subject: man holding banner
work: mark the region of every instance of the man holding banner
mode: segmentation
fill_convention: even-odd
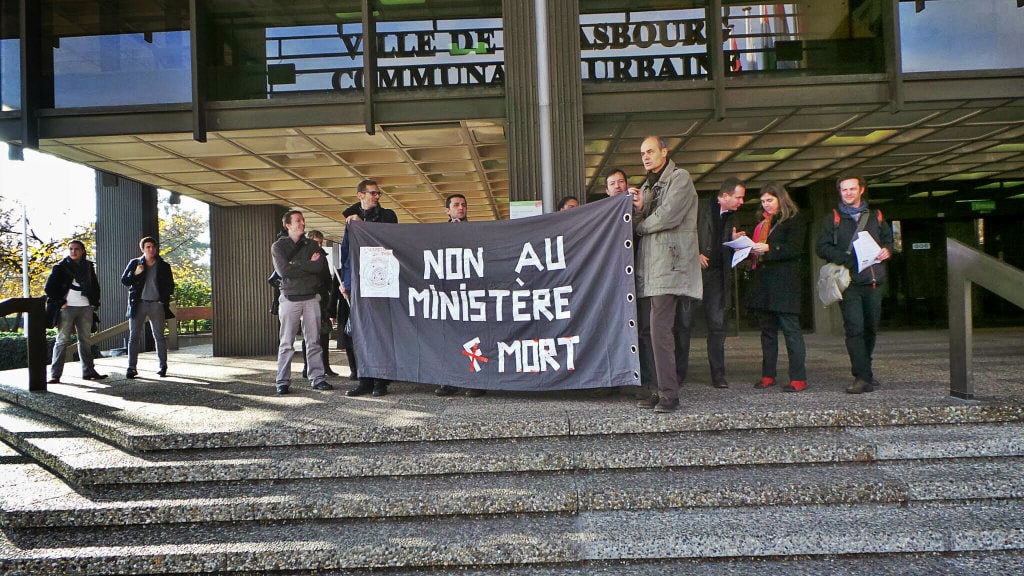
[[[647,177],[641,189],[633,192],[634,229],[639,245],[636,268],[637,292],[640,299],[639,320],[641,354],[652,356],[657,382],[657,394],[652,389],[647,398],[637,403],[639,407],[665,413],[676,411],[679,405],[679,379],[676,368],[674,325],[680,321],[679,330],[689,330],[692,325],[692,312],[703,292],[697,225],[698,197],[690,175],[668,158],[668,147],[660,137],[650,136],[641,143],[641,155]],[[677,306],[683,308],[688,314],[677,315]],[[644,386],[651,387],[651,382],[643,382]]]
[[[358,221],[380,223],[398,223],[397,214],[392,210],[379,206],[381,192],[377,183],[372,180],[363,180],[358,184],[357,191],[358,202],[342,213],[348,218],[348,224]],[[358,374],[359,386],[346,392],[346,396],[353,397],[371,394],[376,397],[383,396],[388,393],[389,380],[364,376],[361,368]],[[341,248],[343,284],[341,288],[343,297],[350,298],[352,287],[351,259],[349,248],[349,227],[347,225]],[[353,329],[353,341],[363,338],[362,330]],[[357,361],[362,364],[362,360],[356,352]],[[350,301],[353,309],[357,303]],[[351,314],[356,314],[352,309]]]
[[[468,221],[468,203],[464,195],[460,194],[452,194],[446,198],[445,203],[446,212],[450,223],[457,223]],[[459,388],[449,385],[442,385],[435,390],[435,395],[440,397],[451,396],[459,392]],[[470,388],[465,391],[466,397],[478,397],[486,394],[486,390],[474,388]]]

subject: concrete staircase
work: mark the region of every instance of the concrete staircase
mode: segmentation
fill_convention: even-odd
[[[0,409],[0,574],[475,574],[808,574],[1024,574],[1024,407],[1015,404],[875,409],[777,411],[723,419],[709,412],[645,418],[621,427],[589,425],[585,417],[563,430],[510,430],[510,434],[451,434],[460,426],[426,427],[398,442],[391,430],[337,431],[294,431],[289,434],[197,434],[163,442],[112,428],[90,428],[71,414],[44,414],[45,405],[6,399]]]

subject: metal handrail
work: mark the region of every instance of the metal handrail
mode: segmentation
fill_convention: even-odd
[[[1024,271],[1016,268],[953,239],[947,238],[947,268],[949,315],[950,392],[952,396],[967,399],[974,398],[974,386],[972,368],[973,355],[972,344],[973,337],[972,312],[972,284],[977,284],[1024,309]]]
[[[45,298],[11,298],[0,301],[0,316],[18,313],[26,313],[27,356],[29,383],[29,392],[46,391],[46,382],[45,373],[47,361]]]

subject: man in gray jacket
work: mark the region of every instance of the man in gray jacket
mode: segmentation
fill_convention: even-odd
[[[287,233],[272,244],[271,251],[274,268],[281,279],[279,304],[280,338],[276,384],[278,395],[288,394],[291,381],[291,360],[295,353],[294,341],[300,323],[307,349],[307,376],[314,390],[332,390],[332,386],[326,382],[319,335],[321,312],[319,291],[323,269],[327,265],[317,243],[306,238],[304,217],[301,211],[291,209],[281,218]]]
[[[676,411],[679,405],[679,380],[676,369],[674,327],[677,320],[677,305],[692,311],[702,296],[702,283],[697,224],[698,197],[689,173],[678,167],[668,157],[668,147],[658,136],[649,136],[641,144],[641,154],[647,177],[641,189],[634,191],[634,229],[639,246],[636,268],[639,303],[639,334],[641,354],[653,357],[658,392],[639,402],[637,406],[663,413]]]

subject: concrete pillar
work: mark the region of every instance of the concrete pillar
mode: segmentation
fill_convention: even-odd
[[[817,273],[825,261],[818,257],[815,251],[816,242],[821,229],[821,223],[824,216],[837,206],[837,197],[834,181],[826,180],[814,184],[808,188],[810,233],[808,241],[810,254],[811,291],[810,295],[812,302],[814,333],[819,334],[829,334],[837,336],[843,336],[842,314],[839,304],[834,304],[826,308],[822,306],[817,297],[816,291]]]
[[[251,356],[276,355],[279,327],[277,317],[268,313],[274,292],[265,280],[273,271],[269,248],[282,228],[281,217],[286,210],[278,206],[254,206],[232,207],[211,206],[210,217],[213,336],[213,356]]]
[[[539,131],[539,101],[537,90],[536,22],[534,0],[504,0],[503,14],[506,54],[506,110],[508,125],[510,200],[536,200],[541,198],[541,165]],[[579,0],[549,0],[547,4],[549,71],[551,90],[551,123],[555,200],[567,195],[585,199],[585,178],[583,152],[583,124],[579,34]]]
[[[96,247],[89,247],[90,258],[95,260],[101,288],[100,329],[106,329],[125,321],[128,299],[128,289],[119,282],[121,275],[129,260],[142,255],[137,242],[143,237],[150,236],[159,239],[157,191],[154,187],[107,173],[96,172]],[[121,335],[96,344],[103,350],[126,347],[128,334]]]

